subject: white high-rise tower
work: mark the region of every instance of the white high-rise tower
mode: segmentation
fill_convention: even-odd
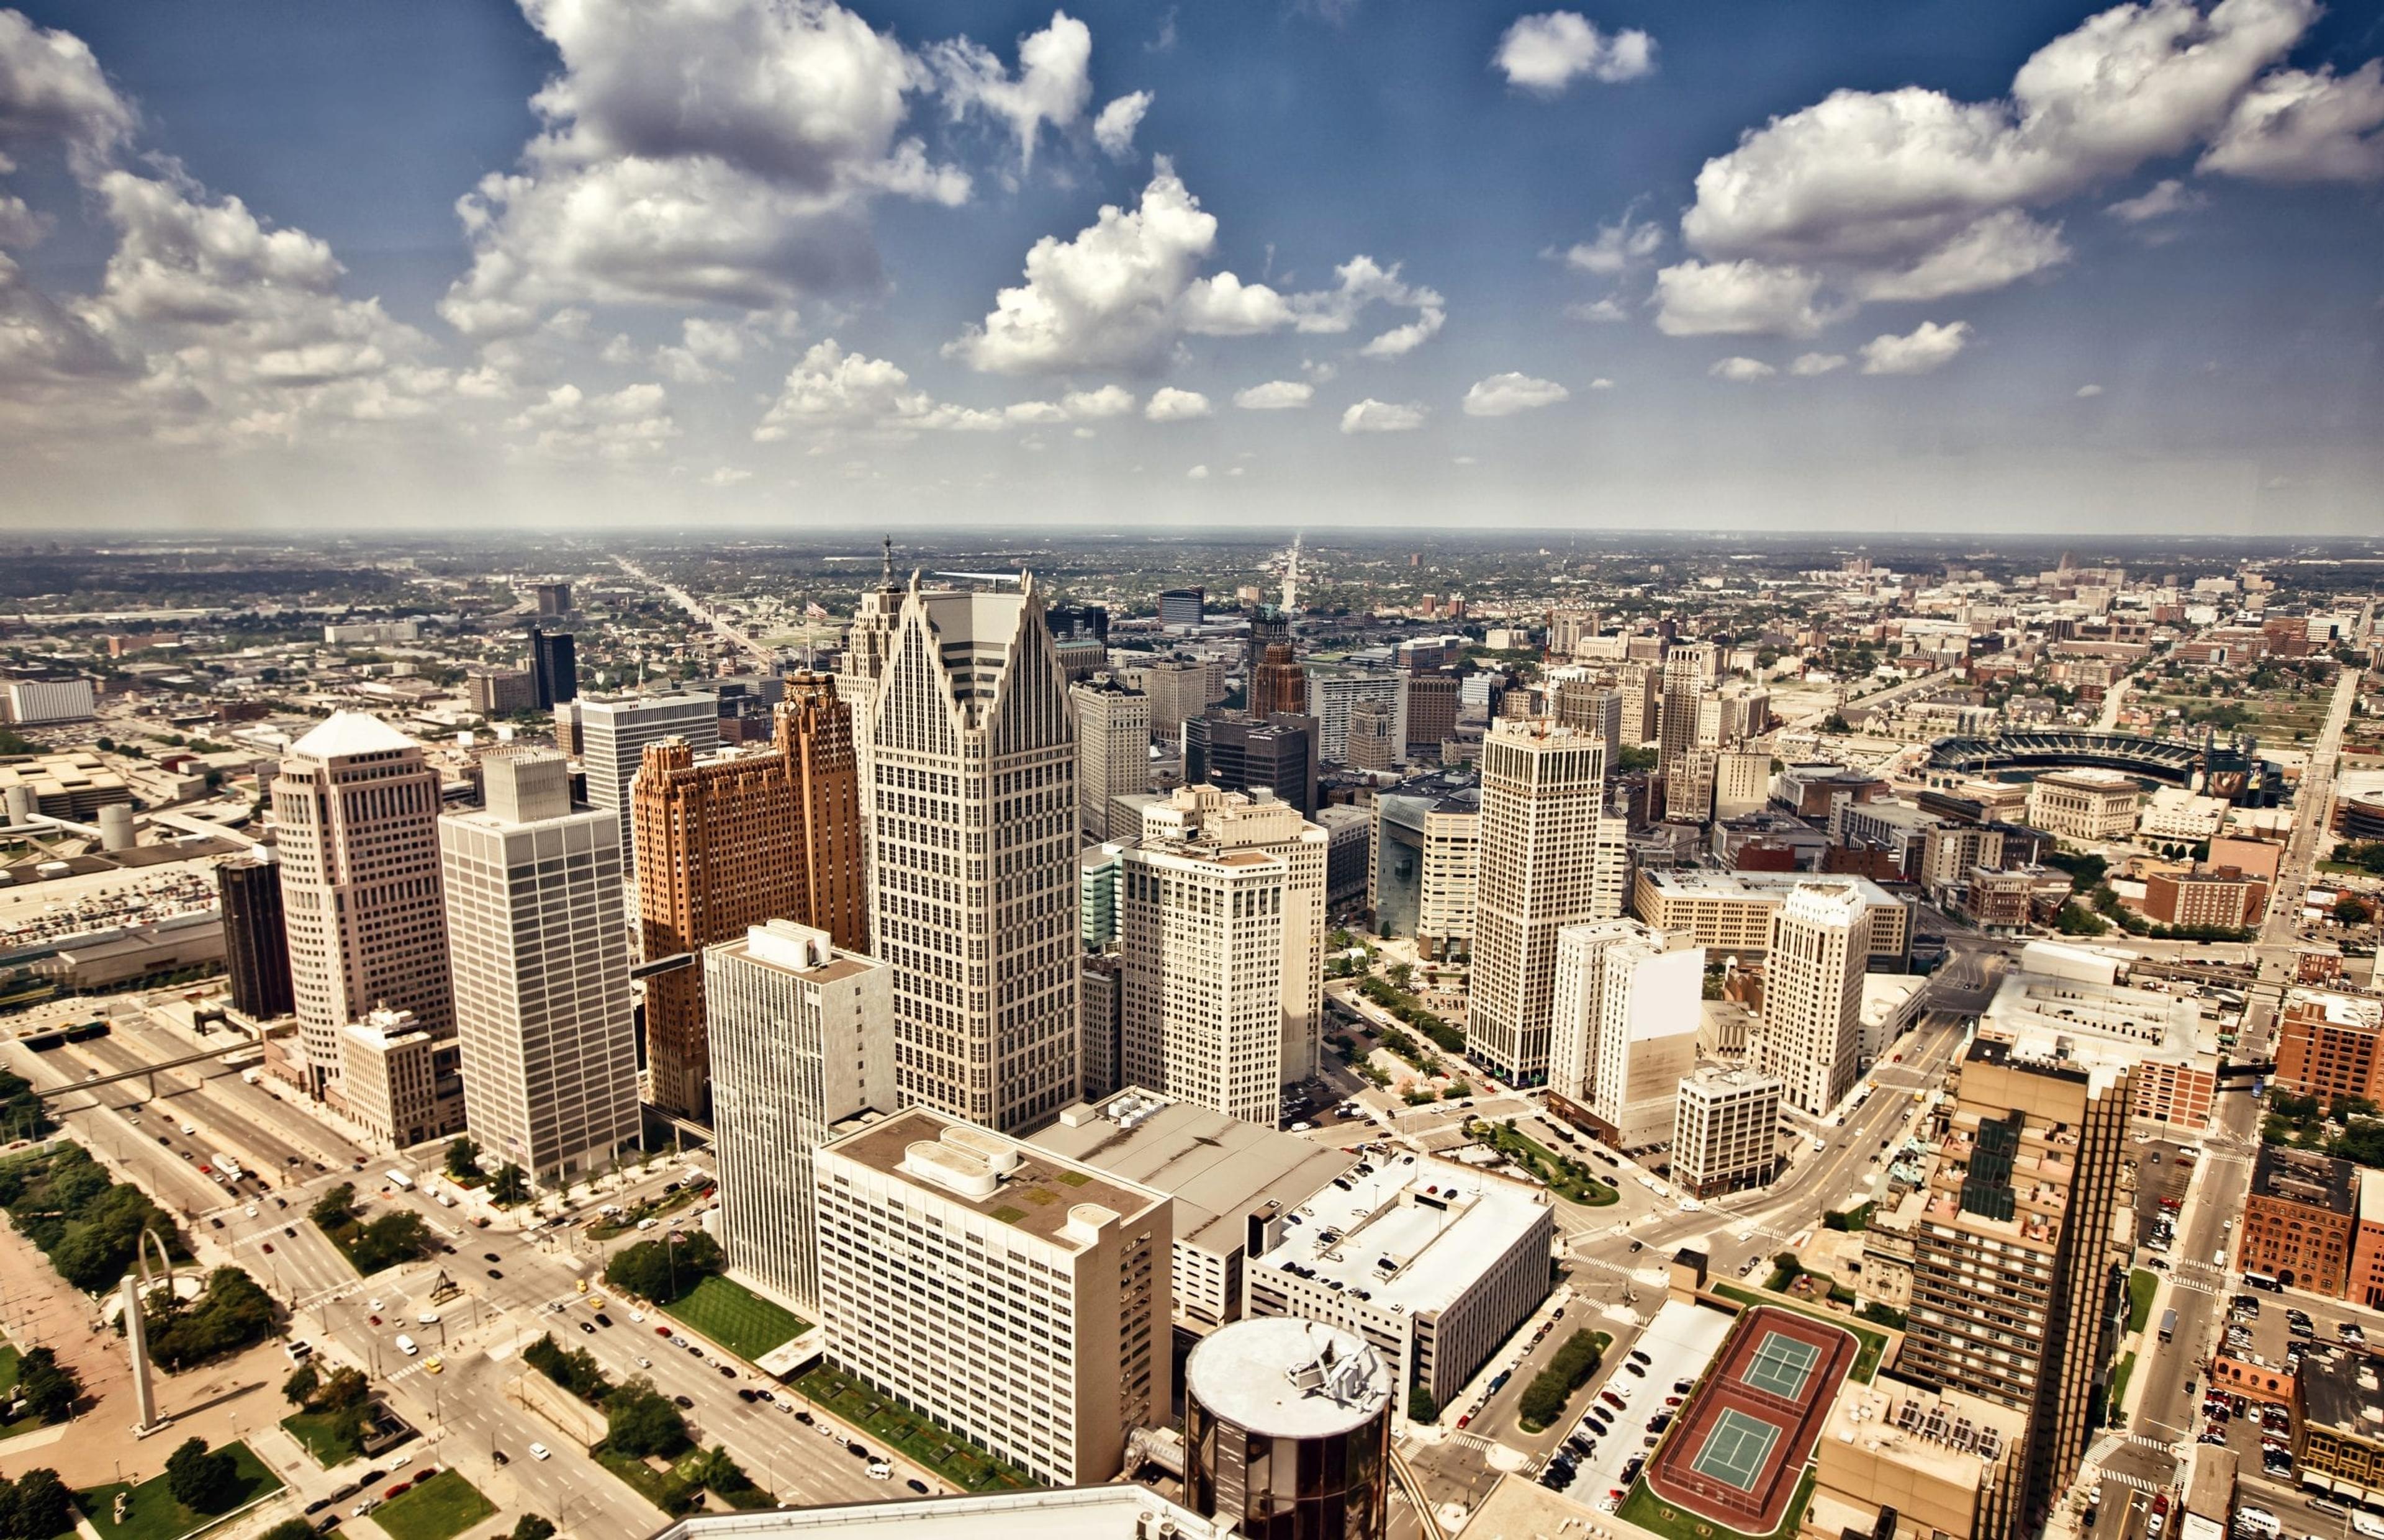
[[[1858,1072],[1862,982],[1870,949],[1871,913],[1855,885],[1814,882],[1794,887],[1770,920],[1761,1026],[1757,1038],[1756,1069],[1783,1082],[1783,1101],[1811,1115],[1824,1116],[1851,1087]]]
[[[1480,868],[1474,927],[1472,993],[1467,1037],[1468,1054],[1510,1086],[1536,1084],[1547,1075],[1558,932],[1565,926],[1613,916],[1614,875],[1608,870],[1602,884],[1600,842],[1606,760],[1603,739],[1592,732],[1537,719],[1496,722],[1483,743]]]

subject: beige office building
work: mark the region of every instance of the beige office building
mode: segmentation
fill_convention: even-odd
[[[1091,843],[1107,839],[1111,797],[1144,792],[1149,786],[1152,719],[1150,698],[1103,673],[1070,685],[1069,691],[1076,720],[1078,814],[1081,838]]]
[[[1129,848],[1121,854],[1122,1042],[1126,1080],[1243,1120],[1273,1126],[1281,1108],[1286,863],[1259,849],[1225,849],[1197,840],[1157,849]]]
[[[1469,1055],[1511,1085],[1535,1084],[1547,1074],[1558,933],[1566,925],[1616,916],[1601,899],[1599,850],[1605,779],[1605,746],[1597,736],[1545,721],[1497,721],[1484,739],[1482,762],[1481,846],[1467,1049]]]
[[[1807,874],[1642,870],[1636,876],[1630,911],[1656,929],[1685,932],[1714,954],[1749,961],[1761,958],[1770,943],[1771,920],[1790,891],[1804,885],[1841,886],[1860,894],[1871,915],[1869,962],[1900,972],[1909,953],[1910,911],[1890,893],[1867,878],[1842,876],[1814,876]]]
[[[1761,1025],[1755,1037],[1754,1068],[1782,1080],[1787,1104],[1816,1117],[1826,1115],[1851,1088],[1859,1072],[1863,979],[1869,950],[1869,911],[1859,893],[1844,886],[1804,884],[1791,890],[1773,916],[1767,958]]]
[[[1734,818],[1762,811],[1768,805],[1771,759],[1767,751],[1735,749],[1720,750],[1714,763],[1712,813],[1717,820]]]
[[[989,1128],[1036,1127],[1078,1097],[1078,802],[1075,727],[1064,678],[1031,576],[1012,593],[909,590],[872,708],[866,809],[873,826],[872,933],[877,955],[893,967],[899,1094]]]
[[[378,1009],[407,1012],[415,1029],[441,1038],[453,1034],[453,1015],[439,843],[440,780],[416,742],[370,714],[341,711],[298,739],[282,762],[270,791],[299,1035],[313,1095],[333,1090],[341,1070],[345,1029]]]
[[[748,1280],[800,1309],[815,1309],[818,1298],[813,1156],[839,1123],[872,1111],[894,1109],[891,975],[884,963],[837,946],[827,932],[786,920],[773,920],[703,952],[722,1238],[730,1266]]]
[[[1898,1372],[1910,1380],[1944,1386],[2026,1414],[2029,1424],[2021,1486],[1985,1534],[1999,1540],[2034,1533],[2076,1472],[2094,1430],[2095,1387],[2105,1380],[2119,1333],[2107,1310],[2113,1269],[2126,1261],[2114,1229],[2133,1148],[2128,1140],[2131,1069],[2120,1060],[2081,1066],[2067,1058],[2029,1056],[2011,1044],[1981,1039],[1959,1061],[1923,1183],[1899,1204],[1894,1226],[1913,1236],[1912,1290]]]
[[[1738,1069],[1705,1068],[1679,1081],[1670,1156],[1671,1175],[1674,1185],[1700,1198],[1769,1185],[1777,1171],[1782,1085],[1776,1078]]]
[[[1120,1473],[1129,1434],[1172,1421],[1172,1205],[1166,1196],[925,1107],[913,1107],[822,1147],[814,1160],[821,1313],[828,1361],[1049,1484],[1105,1482]]]
[[[2065,838],[2084,842],[2125,840],[2134,833],[2143,796],[2139,781],[2116,771],[2090,767],[2048,772],[2036,777],[2030,787],[2027,815],[2029,825]]]
[[[606,810],[572,811],[567,761],[550,750],[493,751],[482,760],[485,808],[440,819],[444,895],[468,1126],[490,1160],[517,1164],[537,1183],[558,1186],[608,1168],[616,1152],[638,1142],[641,1125],[618,821]]]
[[[1284,1084],[1298,1083],[1314,1074],[1321,1059],[1322,957],[1332,838],[1325,829],[1302,818],[1296,808],[1267,792],[1226,792],[1206,786],[1180,788],[1142,808],[1139,838],[1145,850],[1173,849],[1196,841],[1217,852],[1260,851],[1279,859],[1286,865],[1282,930],[1282,1019],[1280,1073]]]
[[[461,1133],[466,1129],[466,1107],[459,1046],[453,1034],[435,1034],[421,1028],[408,1011],[376,1010],[341,1033],[341,1096],[342,1108],[378,1150],[391,1153]]]
[[[1625,918],[1569,926],[1558,932],[1548,1080],[1551,1110],[1586,1125],[1617,1149],[1636,1150],[1665,1143],[1672,1136],[1677,1087],[1695,1067],[1705,953],[1686,938],[1652,931],[1641,922]]]

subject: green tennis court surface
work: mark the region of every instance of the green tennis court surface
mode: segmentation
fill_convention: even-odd
[[[1690,1465],[1695,1472],[1750,1493],[1782,1432],[1777,1427],[1733,1409],[1725,1409]]]
[[[1819,1348],[1777,1332],[1768,1332],[1753,1359],[1740,1376],[1744,1383],[1756,1389],[1791,1401],[1800,1398],[1820,1353]]]

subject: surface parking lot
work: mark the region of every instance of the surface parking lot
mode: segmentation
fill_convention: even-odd
[[[1617,1361],[1558,1456],[1572,1450],[1576,1469],[1570,1479],[1561,1479],[1566,1466],[1555,1456],[1543,1483],[1609,1512],[1661,1434],[1648,1428],[1660,1418],[1667,1427],[1726,1335],[1732,1321],[1720,1313],[1670,1301],[1659,1310],[1631,1351]],[[1576,1452],[1585,1445],[1591,1451],[1584,1459]]]

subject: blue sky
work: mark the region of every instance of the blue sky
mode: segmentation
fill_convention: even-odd
[[[1110,526],[1198,522],[2364,533],[2384,525],[2384,10],[2281,0],[2117,6],[1746,3],[1542,9],[1359,0],[1183,6],[836,5],[764,0],[424,0],[409,5],[92,0],[0,9],[0,523],[270,526],[1045,520]]]

